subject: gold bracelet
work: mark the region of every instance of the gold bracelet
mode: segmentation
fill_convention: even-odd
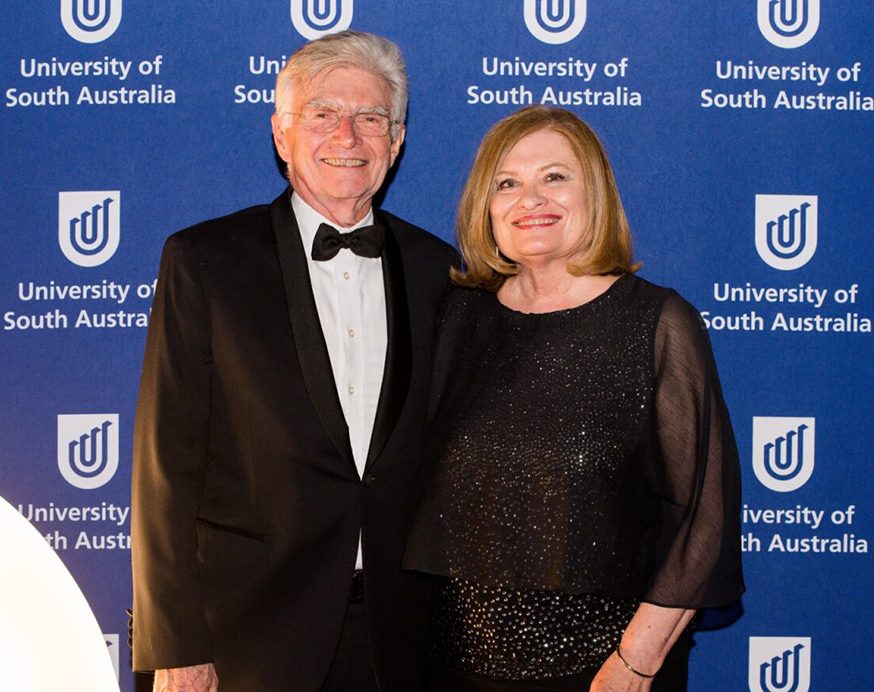
[[[617,647],[616,652],[618,657],[628,670],[637,675],[644,678],[651,679],[655,677],[655,674],[650,675],[642,672],[636,669],[627,662],[623,656],[618,646]]]

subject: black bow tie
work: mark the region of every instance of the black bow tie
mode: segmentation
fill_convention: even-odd
[[[385,240],[385,229],[380,225],[374,225],[362,227],[347,233],[341,233],[335,228],[323,222],[317,230],[313,244],[311,255],[314,261],[325,261],[334,258],[340,250],[345,248],[362,257],[376,258],[381,256]]]

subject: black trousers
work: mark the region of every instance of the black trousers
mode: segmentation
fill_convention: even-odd
[[[348,605],[341,637],[327,677],[320,692],[379,692],[368,642],[364,599],[363,594],[363,578],[359,583],[356,576]]]
[[[587,692],[599,669],[593,669],[565,677],[523,681],[509,680],[497,680],[460,671],[432,661],[429,692]],[[652,692],[687,692],[688,658],[691,645],[691,634],[683,634],[666,658],[661,670],[653,681]]]

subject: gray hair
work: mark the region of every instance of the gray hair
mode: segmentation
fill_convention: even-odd
[[[385,80],[391,91],[391,120],[402,124],[405,120],[408,98],[408,81],[405,64],[398,46],[386,38],[369,33],[346,30],[327,35],[304,45],[292,54],[287,63],[277,76],[275,100],[276,113],[280,115],[291,107],[294,89],[313,80],[322,70],[343,66],[353,66],[370,72]],[[391,131],[392,141],[397,137],[398,125],[393,123]]]

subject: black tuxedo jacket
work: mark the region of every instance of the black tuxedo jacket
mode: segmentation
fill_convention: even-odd
[[[418,471],[429,381],[434,320],[455,252],[439,239],[385,212],[375,212],[388,230],[383,262],[387,308],[388,342],[384,376],[364,478],[356,470],[310,283],[303,247],[287,190],[269,206],[259,206],[176,233],[165,244],[148,334],[135,428],[132,513],[134,594],[133,668],[146,670],[215,662],[221,692],[318,691],[326,675],[340,637],[361,530],[363,545],[368,632],[378,680],[384,692],[419,690],[427,639],[427,586],[418,575],[399,569]]]

